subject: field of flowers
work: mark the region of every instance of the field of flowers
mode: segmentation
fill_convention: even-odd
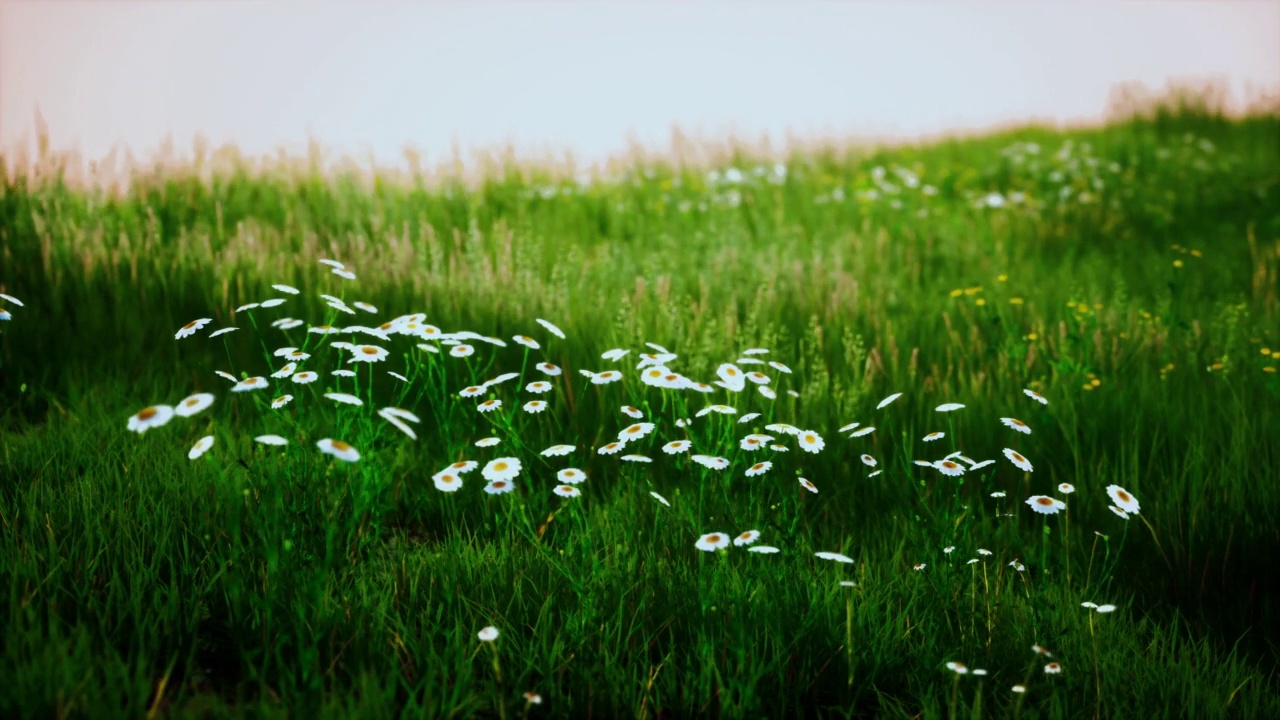
[[[127,190],[84,188],[49,155],[31,165],[0,158],[0,623],[0,716],[9,717],[1015,717],[1280,717],[1280,576],[1269,563],[1280,548],[1280,111],[1231,120],[1208,107],[1183,102],[1153,106],[1097,130],[1023,129],[975,138],[880,150],[811,149],[782,158],[743,148],[698,163],[640,159],[592,174],[505,163],[486,168],[479,180],[423,173],[320,171],[315,159],[214,168],[227,154],[132,171]]]

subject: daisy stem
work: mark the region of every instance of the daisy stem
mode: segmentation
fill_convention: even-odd
[[[1100,685],[1100,673],[1098,663],[1098,658],[1097,641],[1094,626],[1094,618],[1095,612],[1089,611],[1089,624],[1092,643],[1095,678],[1095,690],[1096,700],[1094,716],[1095,720],[1100,717],[1101,696]]]
[[[1068,592],[1071,586],[1071,564],[1069,556],[1069,547],[1068,543],[1069,533],[1069,507],[1064,510],[1064,526],[1063,539],[1064,561],[1066,569],[1066,579]]]
[[[960,679],[959,673],[954,673],[952,693],[951,694],[949,718],[957,718],[958,690]]]
[[[1047,515],[1042,517],[1042,526],[1041,543],[1042,547],[1041,560],[1041,586],[1043,587],[1047,580],[1048,571],[1047,564],[1047,538],[1049,533],[1047,525]]]
[[[1139,518],[1148,529],[1162,558],[1171,571],[1173,567],[1168,557],[1165,553],[1151,524],[1142,515],[1138,515]]]

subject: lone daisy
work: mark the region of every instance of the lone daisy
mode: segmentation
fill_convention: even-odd
[[[255,441],[262,444],[276,446],[283,446],[288,444],[287,439],[279,435],[271,434],[267,434],[256,437]]]
[[[1002,451],[1008,459],[1019,468],[1027,472],[1031,472],[1033,468],[1029,460],[1017,452],[1011,449],[1006,448]]]
[[[1123,488],[1117,485],[1109,485],[1106,489],[1109,496],[1118,508],[1131,515],[1135,515],[1139,514],[1140,506],[1138,500]]]
[[[876,407],[877,410],[882,409],[896,400],[901,397],[903,393],[899,392],[890,395],[882,400]]]
[[[1042,395],[1036,392],[1029,389],[1024,389],[1023,391],[1025,395],[1039,402],[1043,405],[1047,405],[1048,403],[1047,399]]]
[[[753,477],[765,474],[772,466],[772,462],[768,461],[765,461],[752,465],[745,473],[747,477]]]
[[[324,453],[346,462],[354,462],[359,460],[361,456],[355,448],[343,441],[326,438],[317,442],[317,447]]]
[[[174,418],[173,408],[166,405],[152,405],[141,410],[130,418],[128,428],[141,435],[152,428],[158,428]]]
[[[180,417],[190,417],[210,407],[214,400],[214,395],[207,393],[198,393],[190,396],[181,401],[174,408],[174,414]]]
[[[1055,514],[1066,508],[1066,504],[1060,500],[1048,496],[1036,495],[1027,499],[1026,502],[1035,512],[1042,514]]]
[[[1007,418],[1001,418],[1001,422],[1008,427],[1024,434],[1031,434],[1032,431],[1028,425],[1018,419],[1005,417]]]
[[[742,533],[733,539],[733,546],[740,546],[749,545],[755,542],[761,535],[760,531],[756,530],[750,530]]]
[[[202,318],[190,322],[179,329],[175,335],[175,339],[181,339],[193,335],[209,323],[212,322],[212,318]]]
[[[268,386],[268,382],[265,377],[255,376],[240,381],[230,390],[233,392],[245,392],[262,389]]]
[[[712,552],[728,546],[730,542],[730,538],[727,534],[721,533],[709,533],[701,536],[695,544],[696,549],[708,552]]]
[[[554,445],[542,451],[540,454],[545,457],[562,456],[567,455],[573,452],[576,447],[572,445],[558,444],[559,445]]]
[[[214,445],[214,437],[210,435],[200,438],[192,447],[188,453],[188,458],[193,461],[205,454]]]

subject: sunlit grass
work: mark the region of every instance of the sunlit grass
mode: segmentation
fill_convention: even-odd
[[[1092,131],[1024,130],[990,138],[856,154],[809,152],[779,161],[741,155],[713,169],[650,164],[584,183],[516,167],[475,187],[270,173],[204,177],[198,166],[136,176],[129,194],[113,197],[57,181],[12,179],[0,189],[0,359],[4,621],[0,715],[266,715],[659,717],[717,715],[1084,717],[1277,716],[1273,551],[1280,541],[1275,360],[1280,236],[1280,116],[1231,121],[1187,106]]]

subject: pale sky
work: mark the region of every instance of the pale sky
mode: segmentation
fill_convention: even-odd
[[[1114,84],[1135,80],[1159,90],[1170,80],[1222,78],[1241,99],[1248,89],[1280,89],[1280,0],[1192,2],[1098,0],[902,2],[727,2],[658,0],[646,2],[413,2],[181,1],[115,2],[0,0],[0,148],[31,138],[38,105],[57,149],[77,147],[92,159],[103,156],[119,141],[145,157],[171,132],[181,150],[200,132],[216,144],[232,141],[251,154],[302,148],[312,136],[334,151],[398,162],[406,142],[424,150],[428,162],[446,160],[455,141],[465,149],[512,143],[522,152],[570,149],[586,160],[625,150],[629,138],[664,149],[674,123],[703,137],[810,134],[909,137],[1025,119],[1074,121],[1100,117]]]

